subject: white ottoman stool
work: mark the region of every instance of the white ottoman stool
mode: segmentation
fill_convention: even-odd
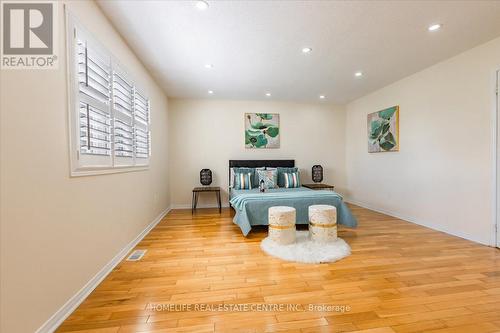
[[[295,242],[296,234],[295,221],[296,223],[296,212],[295,208],[291,207],[283,206],[275,206],[269,208],[268,212],[269,230],[269,239],[281,245],[287,245]]]
[[[337,220],[336,207],[328,205],[311,205],[308,210],[309,220],[309,230],[312,241],[322,242],[326,242],[335,241],[337,238]]]

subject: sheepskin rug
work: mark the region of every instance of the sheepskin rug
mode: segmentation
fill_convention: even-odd
[[[351,248],[345,241],[340,238],[333,242],[325,243],[320,243],[311,241],[309,235],[309,231],[296,231],[296,242],[289,245],[279,245],[267,237],[261,241],[261,248],[265,253],[283,260],[297,262],[314,264],[321,263],[334,262],[350,255],[351,253]]]

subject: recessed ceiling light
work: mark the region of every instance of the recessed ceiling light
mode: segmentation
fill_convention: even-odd
[[[304,47],[303,49],[302,47],[302,52],[307,54],[308,53],[312,52],[312,48],[308,47]]]
[[[205,64],[205,68],[210,69],[212,69],[214,67],[213,64]]]
[[[202,0],[198,0],[196,3],[196,8],[200,10],[204,10],[208,9],[209,5],[207,2]]]
[[[271,92],[270,94],[269,92],[265,94],[267,97],[271,97]]]
[[[440,29],[441,28],[441,24],[432,24],[434,25],[430,25],[428,28],[429,31],[436,31]]]
[[[354,74],[356,77],[360,77],[364,75],[363,74],[361,71],[359,71]]]
[[[212,95],[213,93],[214,95],[214,91],[210,90],[208,90],[208,94]]]
[[[320,99],[324,99],[327,97],[324,95],[320,95],[319,97]]]

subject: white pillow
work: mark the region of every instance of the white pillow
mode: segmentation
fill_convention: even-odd
[[[230,168],[230,182],[229,186],[230,188],[234,188],[234,179],[235,177],[234,168]]]

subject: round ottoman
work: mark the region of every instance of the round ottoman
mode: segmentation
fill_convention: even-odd
[[[296,216],[296,212],[295,208],[291,207],[283,206],[275,206],[269,208],[268,212],[269,230],[269,238],[276,243],[282,245],[286,245],[291,244],[295,242],[296,232],[295,226]]]
[[[311,205],[308,210],[309,220],[309,230],[312,241],[322,242],[326,242],[335,241],[337,238],[337,220],[336,207],[328,205]]]

